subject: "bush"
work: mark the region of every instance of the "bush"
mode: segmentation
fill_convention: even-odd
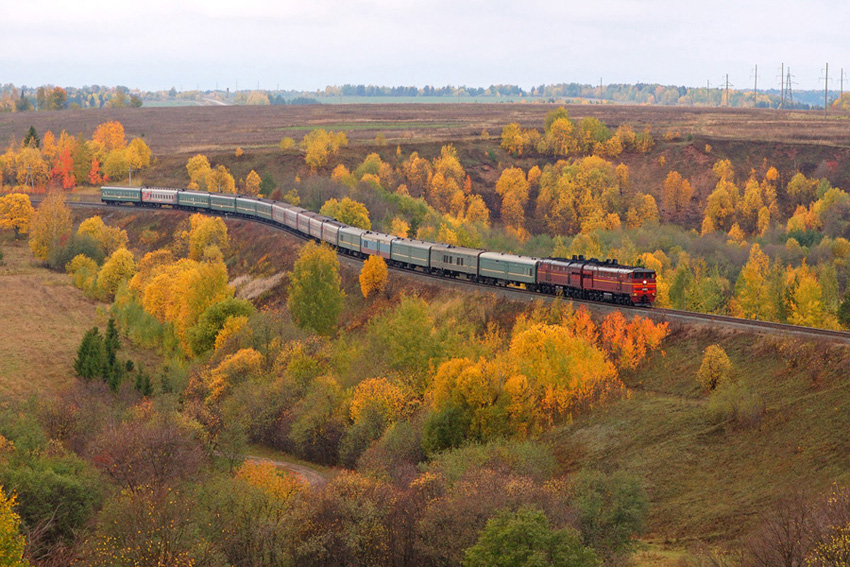
[[[95,239],[86,234],[82,235],[74,234],[67,240],[65,244],[53,249],[48,256],[48,265],[51,269],[59,271],[65,271],[65,266],[76,256],[80,254],[84,255],[94,260],[99,265],[103,263],[105,256],[100,246]]]
[[[728,421],[738,427],[758,427],[765,412],[765,403],[763,399],[749,390],[745,385],[730,381],[722,383],[712,392],[706,409],[710,421],[716,424]]]
[[[584,546],[575,530],[569,527],[559,530],[552,529],[549,520],[544,512],[534,507],[527,507],[514,512],[503,510],[488,520],[475,545],[466,550],[463,565],[467,567],[532,567],[538,565],[547,565],[553,567],[595,567],[601,564],[593,550]]]
[[[606,475],[599,472],[586,472],[579,475],[574,486],[575,504],[579,511],[579,524],[584,543],[592,547],[602,555],[610,555],[627,551],[631,548],[634,536],[642,532],[648,509],[648,496],[638,479],[622,472]]]
[[[697,373],[697,375],[704,389],[710,391],[714,390],[720,385],[730,380],[732,372],[732,363],[722,347],[716,344],[708,346],[705,350],[701,365]]]

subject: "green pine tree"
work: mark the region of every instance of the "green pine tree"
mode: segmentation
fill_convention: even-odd
[[[90,380],[97,376],[102,375],[104,364],[104,342],[97,327],[94,327],[86,332],[78,349],[76,358],[74,364],[74,369],[78,376],[87,380]]]

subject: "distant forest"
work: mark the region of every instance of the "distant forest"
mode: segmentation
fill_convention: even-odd
[[[816,90],[765,89],[760,91],[703,87],[699,88],[645,83],[596,85],[573,83],[559,83],[523,89],[517,85],[491,85],[487,87],[447,86],[383,86],[359,84],[333,85],[314,91],[280,90],[182,90],[143,91],[122,86],[105,86],[61,87],[50,85],[31,87],[8,84],[0,85],[0,112],[42,111],[86,108],[196,105],[211,104],[262,105],[313,104],[351,102],[414,102],[418,100],[434,102],[511,102],[637,104],[643,105],[807,109],[823,108],[824,92]],[[850,95],[839,91],[829,91],[827,99],[831,108],[850,111]]]

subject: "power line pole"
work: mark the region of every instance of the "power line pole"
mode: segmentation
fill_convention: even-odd
[[[825,79],[824,98],[824,113],[826,117],[828,110],[828,61],[825,65]]]
[[[787,92],[787,98],[791,106],[793,106],[792,78],[792,75],[790,71],[790,65],[787,70],[786,84]]]
[[[754,71],[754,82],[753,103],[755,108],[757,106],[758,98],[757,96],[758,92],[758,66],[759,65],[755,64]]]
[[[725,88],[726,106],[730,108],[731,105],[729,97],[729,88],[730,86],[728,74],[726,74],[725,84]]]
[[[781,69],[780,74],[781,83],[780,108],[784,108],[785,96],[784,72],[784,61],[781,65]]]

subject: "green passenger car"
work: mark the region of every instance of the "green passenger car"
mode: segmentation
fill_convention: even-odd
[[[484,252],[479,255],[479,277],[490,283],[510,283],[536,285],[538,259],[536,258],[493,252]]]
[[[135,187],[123,187],[103,186],[101,189],[102,202],[108,202],[119,203],[124,202],[137,203],[141,203],[141,188]]]
[[[216,211],[230,213],[236,212],[236,196],[231,194],[231,195],[212,193],[210,195],[210,209]]]
[[[210,195],[209,193],[194,191],[180,191],[178,194],[178,206],[189,207],[199,209],[210,209]]]

